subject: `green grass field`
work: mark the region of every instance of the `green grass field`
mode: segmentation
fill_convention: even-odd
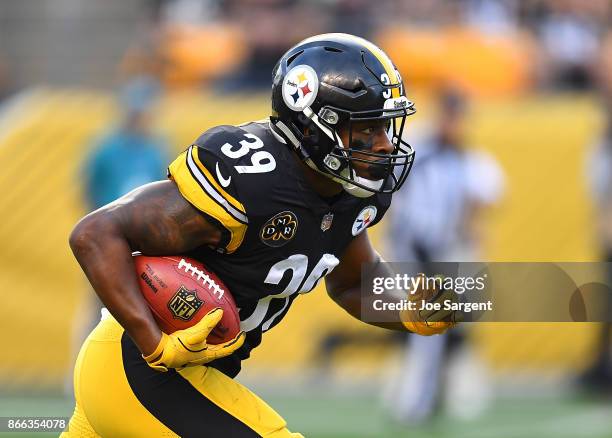
[[[418,427],[404,427],[390,422],[375,396],[332,396],[328,395],[286,396],[263,394],[265,399],[285,417],[292,431],[299,431],[309,438],[348,438],[365,437],[388,438],[498,438],[612,438],[612,401],[597,400],[581,397],[550,399],[506,400],[496,402],[485,415],[475,420],[463,421],[449,418],[443,415],[438,416],[429,424]],[[0,416],[69,416],[72,409],[72,402],[60,396],[5,396],[0,397]],[[54,436],[58,434],[0,433],[0,437],[14,436],[18,438]]]

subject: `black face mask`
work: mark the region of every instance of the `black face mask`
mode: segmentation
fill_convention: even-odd
[[[290,125],[276,116],[271,117],[272,123],[288,137],[288,142],[295,145],[302,159],[308,159],[323,173],[330,174],[336,182],[345,182],[365,192],[387,194],[393,193],[401,187],[409,173],[413,163],[415,153],[413,147],[403,139],[403,134],[406,118],[415,112],[414,103],[407,101],[390,109],[380,109],[360,111],[348,111],[334,106],[326,105],[318,111],[316,120],[304,113],[297,116],[298,122],[292,121]],[[372,152],[376,137],[369,138],[359,134],[353,140],[353,129],[356,124],[366,124],[377,126],[381,125],[386,128],[386,134],[394,150],[382,152]],[[339,129],[348,131],[348,141],[342,142]],[[366,182],[359,182],[360,178],[372,181],[381,181],[384,183],[374,186]],[[357,169],[363,174],[357,176]]]
[[[384,179],[388,176],[389,168],[387,160],[374,160],[367,163],[365,172],[367,173],[366,178],[373,180],[379,180]],[[359,139],[353,139],[351,145],[351,151],[356,152],[371,152],[374,145],[372,138],[367,141]]]

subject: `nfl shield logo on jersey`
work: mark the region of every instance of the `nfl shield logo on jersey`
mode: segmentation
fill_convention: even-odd
[[[168,307],[174,318],[181,319],[187,321],[191,319],[194,314],[202,305],[203,301],[199,299],[195,291],[189,291],[185,286],[181,286],[180,288],[168,303]]]
[[[330,229],[332,224],[334,214],[333,216],[332,212],[324,215],[321,224],[321,230],[324,232]]]

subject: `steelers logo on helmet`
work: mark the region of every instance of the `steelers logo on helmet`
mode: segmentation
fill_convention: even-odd
[[[319,81],[316,73],[314,69],[307,65],[299,65],[294,67],[286,74],[282,87],[282,92],[283,100],[289,108],[295,111],[301,111],[312,104],[315,100],[318,91]]]

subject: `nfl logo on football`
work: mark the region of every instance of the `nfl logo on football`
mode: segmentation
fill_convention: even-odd
[[[187,321],[191,319],[195,312],[200,308],[203,303],[203,301],[198,298],[195,291],[190,291],[183,286],[181,287],[168,303],[168,307],[175,318]]]

